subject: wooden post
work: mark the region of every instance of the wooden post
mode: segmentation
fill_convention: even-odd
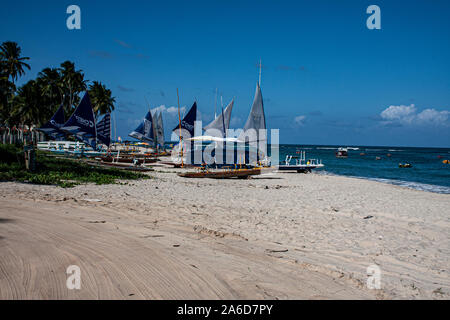
[[[179,135],[181,151],[181,165],[182,169],[184,167],[183,160],[183,150],[182,137],[181,132],[182,134],[181,123],[181,114],[180,109],[179,94],[178,87],[177,90],[177,94],[178,106],[179,124]]]
[[[26,145],[24,146],[24,150],[25,166],[27,171],[31,171],[32,172],[36,170],[36,163],[34,145],[32,144],[30,145]]]

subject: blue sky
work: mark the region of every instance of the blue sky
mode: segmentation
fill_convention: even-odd
[[[20,79],[19,85],[33,78],[46,66],[56,67],[65,60],[73,60],[89,80],[99,80],[112,90],[117,102],[117,134],[124,138],[147,112],[147,99],[153,108],[165,105],[164,119],[167,131],[178,121],[172,107],[177,105],[176,88],[180,90],[181,106],[189,106],[197,99],[202,121],[207,122],[213,118],[215,91],[217,87],[225,105],[235,96],[232,126],[238,128],[243,126],[248,115],[258,78],[257,61],[262,58],[262,89],[268,128],[280,128],[281,143],[351,145],[450,146],[450,1],[167,1],[73,1],[49,1],[9,1],[3,5],[0,14],[0,41],[12,40],[19,43],[25,56],[29,56],[32,69]],[[66,25],[66,9],[71,3],[81,7],[81,30],[67,30]],[[366,9],[371,3],[381,7],[381,30],[368,30],[366,26]]]

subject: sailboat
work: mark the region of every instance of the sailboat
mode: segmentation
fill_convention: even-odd
[[[172,131],[173,132],[179,136],[184,137],[188,136],[190,137],[194,137],[194,127],[197,116],[197,104],[195,101],[194,103],[189,111],[180,122],[180,124],[175,127]]]
[[[144,142],[154,143],[154,135],[153,120],[152,116],[151,111],[148,111],[148,112],[143,120],[136,129],[129,134],[129,136]]]
[[[64,132],[59,129],[64,125],[65,121],[64,116],[64,111],[63,104],[61,104],[61,105],[56,112],[49,121],[40,128],[36,129],[56,139],[65,136]]]
[[[262,65],[260,60],[259,67],[259,80],[256,85],[256,90],[251,110],[242,132],[238,138],[238,142],[249,144],[249,150],[245,152],[256,152],[256,165],[262,164],[265,165],[269,165],[269,160],[267,156],[267,132],[265,115],[262,94],[260,84],[261,86],[261,73]],[[245,163],[249,159],[245,155]]]
[[[264,132],[266,128],[266,124],[264,110],[262,95],[261,90],[259,83],[257,83],[256,88],[255,95],[250,113],[247,120],[242,132],[238,138],[238,142],[252,142],[267,141],[266,135]]]
[[[90,146],[95,150],[97,145],[96,139],[97,135],[97,131],[96,126],[94,112],[90,101],[89,94],[86,92],[80,103],[66,123],[60,128],[63,131],[74,136],[78,140]]]
[[[186,154],[184,144],[184,139],[188,140],[195,136],[195,124],[197,117],[197,104],[195,101],[194,103],[182,120],[180,114],[179,115],[180,120],[179,123],[172,131],[174,133],[179,137],[180,143],[175,146],[173,150],[177,156],[172,156],[172,162],[166,164],[172,164],[176,166],[183,166],[186,162]],[[193,146],[193,142],[189,145]]]
[[[234,97],[231,102],[227,106],[214,120],[203,128],[204,131],[209,134],[191,138],[191,140],[198,141],[225,141],[227,137],[227,131],[229,128],[231,120],[231,115],[234,104]],[[229,141],[233,142],[237,140],[232,138]]]

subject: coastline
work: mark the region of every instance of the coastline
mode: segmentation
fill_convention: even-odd
[[[383,178],[375,178],[362,176],[358,176],[339,174],[327,171],[325,170],[316,173],[320,174],[325,175],[345,177],[364,180],[377,182],[395,186],[402,187],[412,190],[428,192],[440,194],[450,194],[450,187],[441,185],[421,183],[422,182],[404,180]]]
[[[0,243],[7,259],[0,263],[0,299],[85,298],[101,299],[106,298],[209,299],[334,299],[448,299],[450,295],[449,261],[450,255],[448,208],[450,204],[450,195],[427,192],[363,179],[332,175],[287,173],[244,180],[183,179],[175,175],[176,169],[161,168],[152,174],[156,179],[127,182],[115,185],[82,185],[69,189],[47,186],[1,182],[0,217],[8,221],[0,224]],[[73,264],[80,264],[89,278],[86,290],[74,293],[66,289],[64,264],[69,260]],[[381,268],[381,290],[366,289],[367,267],[374,264]],[[49,278],[48,283],[37,282],[37,269]],[[11,230],[16,226],[22,230],[20,241]],[[36,246],[42,257],[28,248],[25,244]],[[74,247],[69,243],[71,239],[79,245]],[[58,280],[50,276],[57,271]],[[162,284],[152,289],[154,282]],[[123,287],[134,288],[124,292]]]

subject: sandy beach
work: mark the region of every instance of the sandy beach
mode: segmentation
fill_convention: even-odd
[[[65,189],[59,187],[2,182],[0,186],[0,299],[448,299],[450,295],[450,223],[449,218],[450,196],[414,190],[372,181],[338,176],[286,173],[239,180],[186,179],[176,176],[177,169],[161,168],[149,174],[155,178],[112,185],[83,185]],[[66,286],[66,267],[77,264],[81,270],[81,290],[69,290]],[[378,265],[381,271],[381,289],[367,289],[367,266]]]

